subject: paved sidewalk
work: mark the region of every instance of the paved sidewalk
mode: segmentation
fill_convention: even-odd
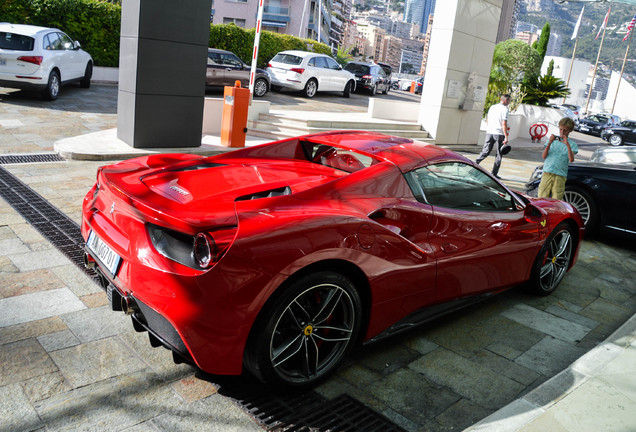
[[[409,431],[532,431],[636,431],[636,317],[636,251],[632,245],[587,239],[583,245],[578,263],[551,297],[535,298],[513,290],[387,343],[362,349],[317,392],[328,399],[347,392]],[[251,431],[264,430],[229,398],[214,377],[203,377],[186,365],[174,365],[167,350],[150,348],[146,335],[133,332],[129,318],[108,309],[104,293],[0,198],[0,416],[0,432],[57,430],[152,431]],[[70,160],[58,163],[4,165],[10,172],[79,224],[82,198],[94,181],[96,168],[110,157],[138,154],[111,141],[116,120],[114,92],[97,86],[88,90],[92,103],[85,103],[87,91],[68,87],[57,103],[44,105],[39,99],[0,96],[0,154],[51,153],[55,142],[68,138],[77,142],[71,153],[93,154],[95,160]],[[507,184],[520,190],[540,160],[541,145],[519,138],[502,164],[500,173]],[[217,137],[204,137],[205,147],[196,151],[219,152]],[[582,159],[588,155],[584,136],[578,137]],[[492,157],[481,163],[487,169],[492,166]]]

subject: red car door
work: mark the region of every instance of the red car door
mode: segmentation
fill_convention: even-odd
[[[500,184],[483,172],[469,164],[454,162],[427,166],[416,170],[413,174],[417,182],[422,188],[423,199],[432,205],[433,213],[428,237],[428,241],[437,260],[437,290],[438,300],[447,300],[516,284],[526,279],[537,251],[538,233],[538,224],[525,221],[524,206]]]

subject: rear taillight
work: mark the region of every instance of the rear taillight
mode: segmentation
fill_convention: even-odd
[[[43,58],[42,56],[21,56],[16,59],[19,61],[21,61],[38,65],[41,65]]]
[[[361,77],[364,79],[372,79],[372,75],[365,75]]]
[[[299,74],[305,73],[304,72],[305,68],[291,68],[290,70],[293,72],[295,72]]]

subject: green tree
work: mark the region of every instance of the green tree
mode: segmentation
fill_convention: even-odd
[[[352,61],[353,57],[351,53],[352,49],[351,48],[345,49],[342,47],[338,47],[338,49],[336,53],[336,57],[335,59],[340,65],[345,66],[348,62]]]
[[[539,76],[542,60],[540,54],[529,45],[519,40],[510,39],[499,43],[495,47],[491,69],[487,95],[484,110],[484,115],[486,114],[490,106],[499,102],[500,95],[507,93],[513,95],[513,101],[522,99],[518,96],[524,91],[521,87],[523,82],[531,82]],[[516,107],[512,102],[510,108],[513,112]]]
[[[547,69],[546,75],[552,76],[553,75],[554,65],[554,59],[551,59]]]
[[[523,90],[526,94],[523,99],[523,103],[541,106],[548,106],[549,99],[562,98],[567,96],[571,93],[570,89],[566,86],[564,81],[559,78],[546,74],[534,80],[523,86]]]
[[[542,30],[539,38],[535,45],[532,45],[540,55],[542,60],[542,62],[545,57],[550,37],[550,33],[551,29],[550,25],[547,21]]]

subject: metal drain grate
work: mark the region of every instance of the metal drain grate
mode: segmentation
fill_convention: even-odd
[[[29,163],[52,162],[62,162],[66,160],[54,152],[50,154],[40,154],[18,155],[0,155],[0,165],[5,164],[16,164]]]
[[[83,264],[84,239],[81,235],[80,227],[74,221],[48,202],[41,196],[19,180],[5,169],[0,166],[0,195],[29,223],[35,228],[52,244],[73,262],[78,267],[97,282],[97,274],[93,271],[85,268]]]
[[[382,415],[376,412],[345,393],[329,401],[314,391],[299,393],[274,394],[259,383],[251,380],[243,381],[239,379],[221,386],[219,394],[231,398],[253,417],[269,432],[407,432]]]

